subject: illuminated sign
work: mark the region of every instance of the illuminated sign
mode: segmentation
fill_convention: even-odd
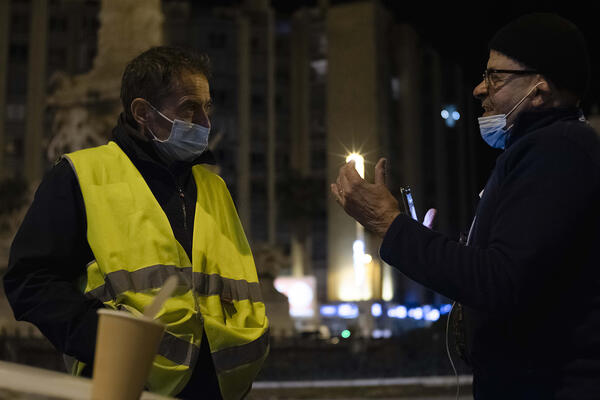
[[[315,293],[316,289],[316,280],[314,276],[306,276],[302,277],[279,277],[274,280],[274,285],[277,290],[288,297],[290,309],[290,317],[309,318],[314,316],[316,305]]]

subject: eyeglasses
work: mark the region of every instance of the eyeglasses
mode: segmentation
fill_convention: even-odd
[[[496,69],[486,69],[483,73],[483,79],[487,86],[488,87],[496,88],[499,83],[503,80],[494,75],[496,74],[503,73],[519,75],[537,74],[539,71],[531,70],[518,70]]]

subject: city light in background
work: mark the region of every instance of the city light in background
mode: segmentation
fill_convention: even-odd
[[[455,105],[448,105],[440,112],[441,116],[445,121],[446,125],[449,127],[453,127],[457,124],[456,123],[461,117],[460,113],[457,110]]]
[[[311,276],[297,277],[280,276],[274,280],[275,289],[288,297],[290,317],[309,318],[315,316],[316,302],[315,294],[316,284],[315,277]]]
[[[352,247],[355,290],[355,300],[368,300],[372,295],[370,288],[370,282],[368,282],[369,277],[367,275],[367,266],[371,263],[372,258],[369,254],[365,253],[365,235],[364,228],[360,223],[356,222],[356,239],[353,243]],[[357,153],[351,153],[346,158],[346,162],[354,161],[355,168],[361,178],[365,178],[365,161],[363,156]]]
[[[404,305],[383,304],[376,302],[371,304],[369,315],[375,318],[380,318],[405,319],[422,320],[432,322],[439,320],[442,315],[448,314],[451,308],[451,304],[444,304],[437,307],[430,305],[426,305],[415,307],[408,307]],[[337,317],[345,319],[351,319],[358,318],[360,314],[358,305],[347,301],[346,303],[321,305],[319,309],[321,316],[326,318]]]

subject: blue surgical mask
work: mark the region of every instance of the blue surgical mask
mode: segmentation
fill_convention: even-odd
[[[172,124],[170,135],[165,141],[157,138],[150,128],[148,128],[153,137],[153,140],[157,149],[164,156],[170,160],[175,161],[191,161],[203,153],[206,149],[208,145],[208,140],[211,128],[177,119],[172,120],[167,117],[150,104],[151,107],[162,117]]]
[[[507,118],[533,91],[533,90],[542,83],[539,82],[506,114],[500,114],[483,117],[478,118],[481,136],[488,145],[494,148],[505,149],[508,134],[513,125],[506,128]]]

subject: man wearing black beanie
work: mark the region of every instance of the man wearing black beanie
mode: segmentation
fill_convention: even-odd
[[[341,168],[337,181],[331,185],[332,194],[347,213],[384,240],[379,251],[382,259],[416,281],[462,304],[453,314],[462,313],[464,346],[459,346],[473,369],[473,390],[475,399],[600,399],[600,261],[597,251],[600,243],[600,138],[586,122],[579,107],[589,86],[590,72],[588,52],[581,33],[572,23],[556,15],[537,13],[521,17],[500,29],[490,42],[489,58],[482,81],[472,92],[482,103],[485,112],[479,120],[481,136],[490,146],[505,150],[498,158],[484,190],[465,246],[420,224],[399,211],[398,203],[384,185],[385,158],[375,166],[375,184],[367,182],[356,173],[352,162]]]

